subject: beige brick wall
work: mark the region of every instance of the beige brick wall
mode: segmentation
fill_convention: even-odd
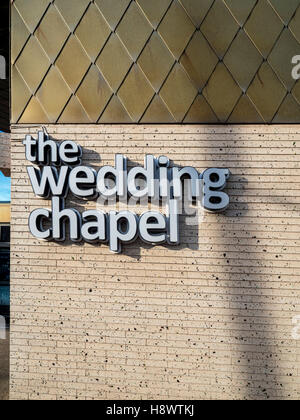
[[[111,254],[106,246],[76,245],[40,242],[29,234],[27,224],[29,212],[36,207],[48,207],[48,202],[34,197],[25,170],[24,150],[21,142],[26,133],[35,133],[38,127],[14,126],[12,132],[12,201],[11,294],[11,399],[71,398],[131,399],[292,398],[300,398],[300,341],[292,338],[293,317],[300,315],[299,207],[300,199],[300,126],[82,126],[48,126],[48,131],[56,140],[73,139],[84,147],[84,162],[99,166],[113,162],[114,153],[123,153],[132,161],[142,163],[145,153],[166,154],[178,165],[192,165],[200,170],[214,166],[229,167],[232,173],[227,189],[231,198],[230,208],[223,214],[207,214],[203,222],[197,227],[181,227],[181,245],[177,247],[149,246],[137,242],[125,247],[122,254]],[[88,204],[95,209],[96,202]]]

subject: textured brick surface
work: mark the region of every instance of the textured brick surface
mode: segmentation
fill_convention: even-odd
[[[230,208],[223,214],[208,214],[199,226],[181,226],[181,245],[177,247],[145,246],[139,242],[126,246],[122,254],[112,255],[106,246],[76,245],[39,242],[28,233],[27,218],[32,209],[50,205],[47,201],[34,198],[25,169],[24,150],[21,142],[26,132],[35,133],[38,127],[16,126],[12,127],[12,223],[11,264],[11,370],[10,399],[141,398],[183,399],[214,398],[300,398],[300,341],[292,339],[293,317],[300,314],[299,236],[300,168],[299,146],[300,142],[299,126],[217,126],[78,126],[48,126],[48,131],[56,140],[73,139],[84,147],[84,163],[97,167],[113,162],[114,153],[123,153],[132,161],[142,164],[145,153],[166,154],[178,165],[192,165],[200,170],[213,166],[229,167],[232,173],[227,190],[231,198]],[[72,199],[81,211],[85,205]],[[89,202],[86,207],[95,208],[96,202]]]

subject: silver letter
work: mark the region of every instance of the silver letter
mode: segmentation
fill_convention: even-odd
[[[51,192],[52,195],[62,196],[66,197],[68,188],[67,180],[67,176],[69,169],[66,165],[61,167],[58,176],[58,170],[53,167],[47,166],[42,169],[37,169],[33,167],[27,167],[27,171],[31,182],[34,193],[40,197],[47,198]]]
[[[152,211],[150,211],[141,215],[139,222],[139,231],[140,237],[143,241],[147,243],[154,244],[164,243],[166,240],[166,233],[161,232],[166,229],[166,220],[164,216],[160,213]],[[153,231],[156,231],[160,233],[154,233]]]
[[[154,197],[155,193],[155,183],[154,181],[155,177],[155,173],[156,161],[154,155],[146,155],[145,160],[145,168],[136,167],[131,169],[128,174],[128,190],[131,195],[137,198],[140,198],[146,196],[150,197]],[[141,189],[142,188],[137,188],[136,183],[136,177],[140,178],[144,178],[146,180],[146,184],[145,188]]]
[[[80,231],[81,233],[81,217],[79,212],[75,209],[64,209],[64,200],[57,197],[52,197],[52,223],[53,239],[59,241],[63,241],[66,239],[65,230],[65,225],[67,220],[69,221],[70,229],[70,239],[75,242],[81,240]]]
[[[82,216],[85,223],[82,225],[81,232],[83,239],[90,243],[97,242],[102,242],[106,241],[106,215],[104,212],[95,210],[89,210],[84,212]]]
[[[134,241],[137,235],[137,217],[132,213],[128,211],[122,211],[118,213],[114,211],[110,211],[109,216],[109,240],[110,250],[116,253],[121,252],[121,242],[128,243]]]
[[[176,168],[172,168],[172,174],[173,192],[174,198],[178,198],[182,197],[182,181],[184,177],[188,177],[190,179],[191,185],[191,195],[190,199],[195,198],[200,196],[200,188],[199,175],[198,171],[194,168],[190,167],[179,168],[175,167]]]
[[[63,141],[59,146],[59,154],[60,158],[64,163],[69,164],[81,164],[82,148],[77,144],[73,141]]]
[[[111,197],[115,195],[122,197],[126,197],[126,187],[127,163],[127,159],[123,155],[117,154],[115,157],[115,169],[111,166],[105,166],[101,168],[98,172],[97,181],[97,186],[99,193],[105,197]],[[112,188],[108,188],[105,183],[105,180],[108,175],[113,175],[115,182],[115,186]]]
[[[179,209],[178,200],[174,199],[169,201],[167,205],[168,227],[168,243],[174,245],[179,244]]]
[[[93,198],[96,194],[95,190],[96,178],[97,175],[95,170],[89,167],[83,166],[77,166],[71,170],[69,178],[69,187],[71,191],[76,197],[81,198]],[[79,188],[79,184],[86,184],[84,188]]]
[[[42,239],[47,240],[51,239],[51,229],[43,230],[43,219],[47,219],[50,220],[51,216],[51,211],[50,211],[46,209],[36,209],[31,212],[29,218],[29,228],[32,235],[39,239]]]
[[[37,157],[36,152],[37,154],[36,146],[37,142],[33,139],[31,135],[26,135],[24,142],[23,140],[23,144],[25,147],[25,155],[27,160],[31,162],[35,162],[37,161]]]
[[[166,156],[161,156],[157,159],[157,163],[159,167],[159,189],[160,193],[159,194],[161,198],[166,198],[170,196],[170,189],[168,173],[169,173],[169,160]]]
[[[56,142],[52,140],[45,140],[45,134],[43,131],[39,131],[41,132],[38,132],[38,162],[42,164],[47,164],[47,162],[52,163],[57,165],[59,162],[58,150],[58,146]],[[45,148],[47,152],[47,149],[50,148],[51,150],[50,155],[48,160],[47,156],[47,153],[45,153]]]
[[[202,204],[205,209],[209,211],[224,211],[228,207],[229,203],[229,196],[225,193],[220,191],[226,186],[227,179],[228,179],[230,175],[230,171],[227,169],[215,168],[211,168],[205,170],[201,176],[203,180],[203,193]]]

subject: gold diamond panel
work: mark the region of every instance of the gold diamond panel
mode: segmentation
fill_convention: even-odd
[[[12,123],[169,123],[235,123],[300,123],[300,81],[296,82],[292,77],[292,57],[300,54],[300,0],[51,0],[11,0]]]

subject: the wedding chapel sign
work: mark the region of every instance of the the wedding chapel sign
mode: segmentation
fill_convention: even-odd
[[[179,203],[183,195],[183,181],[188,180],[190,200],[198,200],[205,210],[212,212],[224,211],[229,206],[229,196],[223,191],[231,171],[225,168],[209,168],[200,173],[193,167],[171,167],[169,159],[165,156],[156,157],[146,154],[144,167],[134,167],[127,170],[127,158],[121,154],[115,154],[115,166],[103,166],[97,171],[91,167],[82,165],[82,148],[73,141],[65,141],[58,143],[48,137],[44,132],[40,131],[36,140],[28,134],[23,142],[27,160],[37,166],[28,166],[27,171],[35,195],[52,201],[52,209],[40,208],[32,211],[29,217],[29,228],[32,235],[39,239],[61,241],[66,240],[66,227],[68,226],[68,235],[71,241],[84,241],[92,243],[108,243],[111,251],[121,253],[121,244],[132,242],[139,236],[145,243],[156,244],[167,243],[171,245],[179,244]],[[152,210],[139,215],[129,210],[104,212],[99,210],[87,210],[81,214],[77,209],[65,208],[65,201],[68,193],[79,199],[92,200],[102,198],[110,200],[125,200],[129,197],[137,200],[162,201],[166,202],[166,215]]]

